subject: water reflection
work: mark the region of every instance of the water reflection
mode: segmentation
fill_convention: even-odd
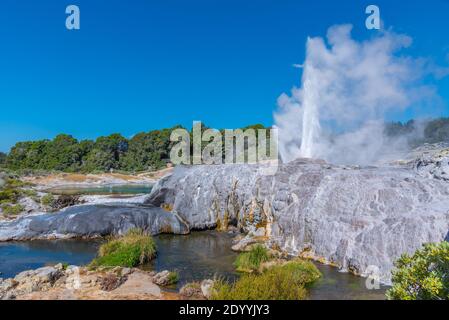
[[[143,268],[157,271],[168,270],[176,270],[181,277],[176,289],[187,282],[209,278],[220,277],[234,282],[238,277],[233,265],[237,254],[230,249],[232,240],[231,236],[225,233],[220,233],[212,231],[194,232],[187,236],[171,235],[162,235],[154,237],[158,250],[158,254],[155,260]],[[58,240],[54,241],[37,241],[0,243],[0,277],[6,278],[14,276],[23,270],[34,269],[45,265],[63,262],[78,265],[84,265],[88,263],[95,257],[101,241],[72,240]],[[310,288],[309,299],[316,300],[339,299],[385,299],[385,288],[378,290],[368,290],[365,286],[365,279],[346,273],[341,273],[335,268],[328,266],[316,264],[323,276],[317,283]]]

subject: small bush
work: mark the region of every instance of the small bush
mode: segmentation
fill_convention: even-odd
[[[272,267],[260,274],[248,274],[244,275],[236,282],[232,285],[223,281],[217,281],[213,289],[212,299],[217,300],[302,300],[306,298],[307,294],[307,287],[319,278],[321,275],[317,268],[310,261],[294,260],[282,265]]]
[[[90,263],[92,267],[104,266],[108,267],[109,266],[134,267],[146,263],[155,257],[156,253],[156,246],[151,236],[139,229],[132,229],[124,236],[116,238],[113,238],[99,248],[99,256]]]
[[[3,204],[2,207],[3,213],[8,216],[14,216],[19,214],[25,210],[25,209],[22,205],[18,204],[17,205],[13,205]]]
[[[30,183],[24,182],[20,180],[12,178],[10,178],[6,180],[6,185],[10,188],[21,188],[32,185]]]
[[[41,204],[45,206],[50,206],[54,203],[55,199],[53,195],[51,194],[47,194],[43,196],[42,196],[41,200]]]
[[[20,191],[22,192],[21,193],[26,196],[33,198],[37,197],[37,192],[35,190],[29,189],[24,189]]]
[[[168,278],[168,285],[172,285],[177,283],[179,280],[179,274],[175,271],[173,271],[169,273]]]
[[[270,260],[270,255],[268,251],[264,246],[260,245],[255,245],[249,252],[241,253],[237,258],[234,264],[238,271],[243,272],[251,272],[259,269],[261,263]]]
[[[387,291],[387,298],[391,300],[449,300],[449,243],[445,241],[438,244],[425,244],[422,249],[418,250],[412,255],[404,254],[395,262],[395,269],[392,273],[392,288]]]
[[[4,190],[0,190],[0,203],[16,203],[20,196],[20,191],[16,189],[6,188],[2,189]]]

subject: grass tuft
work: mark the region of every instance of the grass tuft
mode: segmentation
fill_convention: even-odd
[[[25,209],[22,205],[18,204],[14,205],[7,204],[3,204],[1,207],[4,215],[7,216],[15,216],[19,214],[25,210]]]
[[[154,258],[156,254],[156,246],[152,237],[140,229],[130,229],[125,236],[113,238],[100,247],[98,257],[91,262],[90,267],[97,267],[101,266],[108,267],[118,266],[125,267],[133,267],[144,264]]]
[[[213,288],[212,300],[304,300],[307,296],[307,290],[308,286],[320,278],[321,274],[312,262],[297,259],[289,262],[283,265],[274,266],[259,274],[246,274],[233,284],[230,284],[222,280],[217,281]]]
[[[268,261],[270,259],[270,255],[267,248],[259,244],[251,248],[250,252],[241,253],[237,258],[234,264],[238,272],[251,272],[255,271],[259,269],[261,263]]]
[[[173,271],[169,273],[168,278],[168,285],[172,285],[177,283],[179,280],[179,274],[175,271]]]

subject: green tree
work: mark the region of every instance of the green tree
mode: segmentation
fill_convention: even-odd
[[[392,273],[392,288],[387,291],[387,299],[406,300],[449,300],[449,243],[445,241],[438,244],[425,244],[422,249],[418,250],[412,255],[404,254],[395,262],[395,269]]]
[[[70,135],[60,134],[51,141],[46,143],[43,152],[41,159],[37,168],[42,169],[64,171],[68,170],[69,168],[78,167],[80,160],[75,151],[78,145],[78,141]]]
[[[120,160],[120,168],[127,171],[132,171],[155,170],[165,166],[165,161],[169,159],[170,150],[173,144],[170,140],[171,131],[182,126],[176,126],[169,129],[157,130],[151,131],[147,133],[143,132],[136,135],[130,139],[128,151]]]
[[[2,152],[0,152],[0,165],[2,165],[6,162],[7,154],[6,154]]]
[[[128,149],[128,140],[119,134],[113,134],[108,136],[98,138],[89,153],[85,158],[84,169],[88,171],[108,171],[111,169],[119,169],[119,164],[120,158],[124,156]]]
[[[424,136],[425,142],[431,143],[442,142],[440,141],[445,141],[449,142],[449,118],[439,118],[441,119],[436,119],[429,122],[428,123],[425,128],[424,132]]]

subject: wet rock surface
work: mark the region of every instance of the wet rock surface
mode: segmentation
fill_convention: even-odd
[[[388,284],[393,263],[402,253],[416,251],[423,243],[443,241],[449,230],[449,184],[443,173],[449,158],[444,150],[425,163],[425,171],[431,174],[423,174],[423,167],[409,164],[374,167],[333,166],[322,161],[302,159],[286,164],[282,164],[274,175],[262,174],[258,165],[222,165],[177,167],[172,175],[159,181],[148,198],[147,203],[171,209],[175,213],[193,229],[216,227],[224,230],[231,226],[236,226],[248,233],[263,229],[271,246],[281,249],[293,255],[301,255],[337,266],[344,270],[363,275],[367,269],[376,269],[382,281]],[[248,238],[242,241],[252,242]]]
[[[81,237],[90,238],[109,235],[113,234],[118,235],[126,233],[130,228],[140,228],[149,232],[153,235],[165,232],[180,234],[185,234],[189,232],[189,228],[175,215],[160,208],[149,205],[125,204],[106,204],[104,205],[87,205],[71,207],[57,213],[52,213],[25,217],[9,222],[4,222],[0,223],[0,241],[42,239],[67,238]]]

